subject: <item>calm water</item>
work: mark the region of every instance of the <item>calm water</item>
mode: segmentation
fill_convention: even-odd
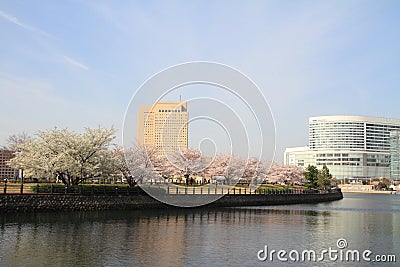
[[[271,249],[299,250],[312,249],[318,251],[331,247],[337,249],[336,242],[339,238],[346,238],[349,249],[370,250],[375,254],[397,254],[397,264],[374,264],[378,266],[400,266],[400,196],[384,195],[368,195],[346,194],[343,200],[330,203],[299,205],[239,208],[174,210],[151,210],[147,211],[50,213],[9,215],[1,215],[0,224],[0,266],[288,266],[290,262],[283,263],[257,260],[257,252],[267,245]],[[358,266],[355,263],[325,262],[290,263],[293,266]],[[359,266],[367,266],[365,262]]]

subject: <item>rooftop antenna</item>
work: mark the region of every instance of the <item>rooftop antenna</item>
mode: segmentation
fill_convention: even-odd
[[[181,94],[179,100],[180,98],[180,102],[182,102],[181,98]]]

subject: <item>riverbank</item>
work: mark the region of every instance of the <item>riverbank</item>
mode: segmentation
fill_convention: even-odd
[[[360,194],[358,193],[367,194],[392,194],[393,191],[385,190],[377,190],[376,186],[372,185],[351,184],[350,184],[341,184],[338,186],[342,191],[344,193],[353,193]]]
[[[105,210],[124,210],[145,209],[168,208],[178,208],[158,201],[147,195],[126,196],[122,195],[114,196],[103,196],[97,195],[91,196],[67,194],[4,194],[0,196],[0,213],[31,212],[66,211],[75,211],[80,210],[84,211]],[[223,207],[280,205],[327,202],[343,199],[343,193],[339,190],[327,193],[293,194],[268,194],[238,195],[225,195],[213,202],[202,207]],[[198,200],[208,195],[168,195],[173,198],[179,197],[183,203],[187,203]]]
[[[342,190],[343,193],[356,194],[389,194],[387,195],[392,194],[392,191],[381,191],[373,190],[369,191],[353,190]]]

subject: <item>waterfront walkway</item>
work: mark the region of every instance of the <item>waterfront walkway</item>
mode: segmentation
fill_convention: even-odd
[[[95,185],[86,184],[82,185],[68,187],[61,184],[55,184],[29,183],[25,184],[9,183],[2,183],[0,186],[3,190],[0,191],[0,194],[63,194],[86,195],[139,195],[151,191],[157,191],[158,194],[175,195],[250,195],[254,194],[271,195],[309,194],[321,194],[326,193],[326,191],[320,190],[309,190],[301,188],[279,188],[267,187],[262,185],[259,187],[255,186],[238,186],[218,184],[206,184],[199,186],[190,186],[159,183],[161,184],[144,184],[134,187],[129,187],[126,185],[117,184]]]

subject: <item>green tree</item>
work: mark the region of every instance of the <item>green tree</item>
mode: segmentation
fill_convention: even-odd
[[[391,184],[391,181],[390,180],[386,178],[382,178],[381,181],[384,185],[385,184],[387,188],[389,188]]]
[[[317,188],[318,184],[318,170],[316,166],[310,165],[309,165],[306,170],[305,174],[304,175],[307,181],[308,181],[305,185],[306,187],[311,188]]]
[[[326,190],[326,189],[330,188],[332,181],[332,176],[329,171],[329,170],[325,164],[324,163],[322,170],[318,171],[318,177],[317,184],[318,182],[318,187]]]

